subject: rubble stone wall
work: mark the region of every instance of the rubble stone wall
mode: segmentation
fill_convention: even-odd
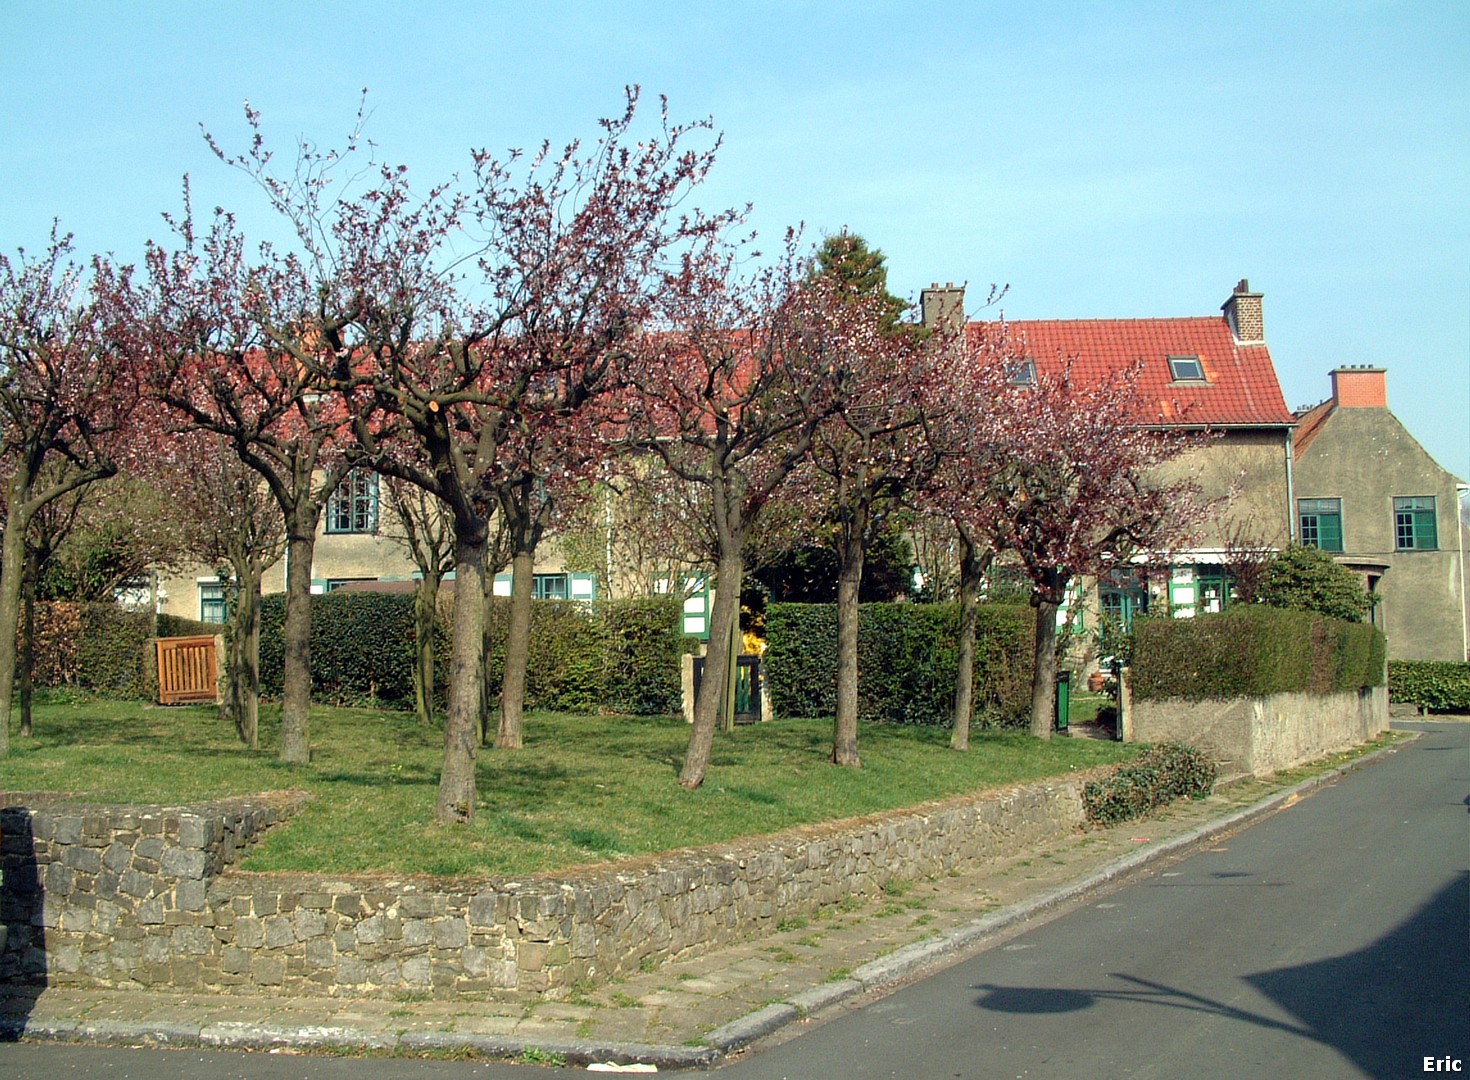
[[[284,820],[305,796],[291,794],[180,807],[80,806],[10,795],[0,812],[4,880],[0,893],[0,980],[184,990],[367,996],[407,992],[439,994],[504,989],[563,995],[578,981],[636,971],[649,958],[659,961],[758,936],[784,919],[811,914],[854,893],[875,893],[894,879],[919,879],[1052,840],[1082,826],[1080,778],[1018,786],[892,814],[795,830],[771,837],[519,881],[439,881],[241,873],[229,868],[265,828]]]

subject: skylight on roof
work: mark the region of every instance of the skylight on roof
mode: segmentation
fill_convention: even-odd
[[[1014,365],[1011,370],[1009,380],[1011,385],[1021,387],[1035,387],[1037,380],[1036,366],[1033,359],[1027,358]]]
[[[1205,375],[1201,361],[1198,356],[1172,355],[1168,357],[1172,380],[1176,382],[1206,382]]]

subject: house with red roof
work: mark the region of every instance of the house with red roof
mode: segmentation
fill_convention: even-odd
[[[1467,660],[1466,536],[1459,505],[1468,486],[1433,460],[1388,408],[1385,368],[1368,366],[1342,366],[1331,372],[1331,398],[1298,414],[1294,442],[1296,512],[1300,539],[1330,553],[1336,561],[1360,573],[1377,601],[1372,618],[1387,633],[1390,658],[1410,660]]]
[[[1005,331],[1037,373],[1059,372],[1069,364],[1074,378],[1097,381],[1139,364],[1140,422],[1146,426],[1209,433],[1203,443],[1169,464],[1167,480],[1192,479],[1207,498],[1225,500],[1192,549],[1175,553],[1168,579],[1145,582],[1133,574],[1120,574],[1099,586],[1102,609],[1127,622],[1135,611],[1163,606],[1179,616],[1218,610],[1229,599],[1225,565],[1232,547],[1276,548],[1292,540],[1292,432],[1296,419],[1283,397],[1264,335],[1263,296],[1242,279],[1215,315],[1168,318],[1029,320],[1007,322]],[[927,324],[963,317],[963,287],[935,285],[921,294],[921,307]]]

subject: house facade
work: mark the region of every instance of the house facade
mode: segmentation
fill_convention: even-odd
[[[1292,429],[1297,420],[1285,404],[1264,334],[1263,296],[1242,279],[1216,315],[1176,318],[1041,320],[1007,322],[1007,335],[1037,372],[1057,373],[1069,365],[1075,379],[1100,382],[1138,363],[1144,426],[1201,432],[1202,442],[1161,469],[1162,482],[1193,481],[1204,498],[1219,505],[1192,548],[1173,553],[1168,572],[1144,577],[1135,570],[1122,569],[1098,585],[1095,602],[1103,612],[1127,623],[1136,612],[1165,610],[1180,616],[1220,610],[1228,599],[1229,582],[1224,568],[1233,546],[1280,547],[1292,540]],[[920,303],[930,324],[963,312],[963,289],[937,285],[926,291]]]
[[[1467,486],[1433,460],[1388,408],[1385,368],[1347,365],[1331,372],[1332,397],[1299,415],[1294,443],[1296,512],[1301,539],[1332,554],[1335,560],[1359,573],[1377,600],[1373,618],[1387,635],[1390,658],[1420,660],[1467,660],[1466,537],[1459,506]]]

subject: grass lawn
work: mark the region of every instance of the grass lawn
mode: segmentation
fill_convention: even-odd
[[[287,826],[274,830],[242,865],[251,870],[490,876],[519,875],[723,841],[811,823],[897,808],[1001,784],[1060,774],[1128,758],[1136,749],[1105,741],[1059,738],[1046,743],[1019,733],[974,733],[969,753],[952,752],[946,730],[866,726],[859,735],[863,769],[839,769],[828,764],[830,721],[779,720],[718,735],[710,771],[703,788],[687,793],[675,783],[689,733],[681,719],[532,714],[527,720],[525,749],[512,753],[483,748],[478,758],[478,804],[474,823],[466,828],[439,828],[431,819],[442,757],[442,733],[420,727],[410,713],[319,707],[311,715],[312,763],[293,767],[276,760],[278,710],[262,708],[260,752],[245,750],[211,707],[165,708],[133,702],[60,699],[37,704],[34,737],[22,741],[12,725],[9,757],[0,761],[4,789],[15,791],[64,791],[96,801],[170,804],[289,788],[311,791],[313,799]]]

